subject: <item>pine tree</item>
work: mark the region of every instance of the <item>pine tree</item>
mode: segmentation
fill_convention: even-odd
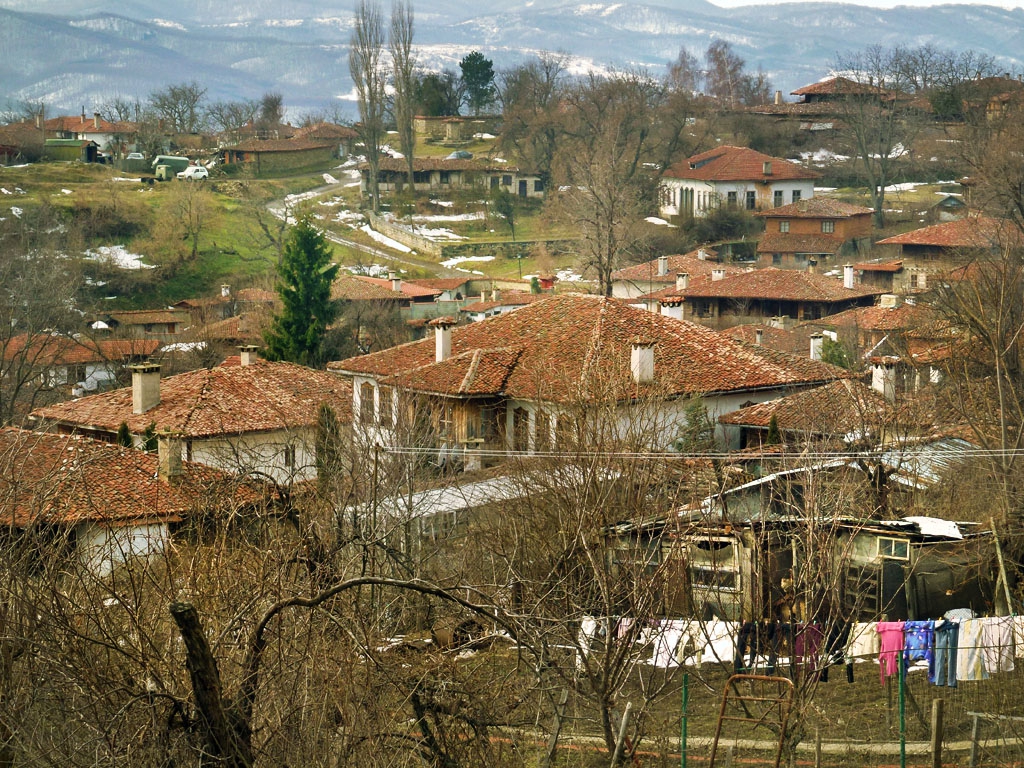
[[[265,333],[266,355],[270,360],[281,360],[314,366],[321,363],[321,344],[326,330],[335,317],[336,309],[331,300],[331,287],[339,268],[331,259],[331,250],[325,238],[305,216],[290,232],[278,270],[279,276],[278,291],[283,307],[275,317],[271,328]]]

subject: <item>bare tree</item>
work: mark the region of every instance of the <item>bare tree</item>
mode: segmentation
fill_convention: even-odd
[[[207,112],[212,123],[222,131],[233,132],[254,121],[260,109],[259,103],[253,100],[241,100],[237,101],[218,101],[213,103],[208,107]]]
[[[536,171],[546,182],[550,179],[558,144],[563,133],[558,107],[563,86],[567,56],[563,54],[544,53],[531,61],[501,73],[498,79],[498,98],[502,108],[503,128],[498,140],[501,150],[517,158],[524,166]]]
[[[389,42],[389,49],[392,60],[393,72],[392,81],[394,92],[392,98],[392,111],[398,133],[400,150],[406,159],[409,189],[414,189],[414,176],[415,134],[413,120],[415,113],[415,74],[417,62],[412,47],[414,27],[413,9],[410,0],[397,0],[393,4],[391,14]]]
[[[384,28],[380,7],[374,0],[359,0],[355,12],[355,22],[350,40],[349,67],[356,90],[360,121],[355,127],[363,144],[369,171],[369,194],[371,198],[371,207],[374,212],[379,211],[379,164],[385,129],[386,89],[387,74],[381,60],[385,42]]]
[[[166,130],[181,133],[197,133],[204,127],[205,119],[204,102],[207,90],[196,81],[170,85],[162,89],[153,91],[149,98],[149,106],[159,119],[163,120]]]

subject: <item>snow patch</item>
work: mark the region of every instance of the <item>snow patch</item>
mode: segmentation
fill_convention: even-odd
[[[86,250],[85,255],[87,259],[103,263],[123,269],[151,269],[156,267],[143,263],[144,256],[128,252],[122,244],[113,246],[101,246],[95,249]]]
[[[481,256],[479,257],[456,257],[440,262],[441,266],[448,268],[455,268],[459,264],[473,262],[489,262],[494,260],[495,256]],[[469,271],[467,270],[459,270],[462,271]]]
[[[326,184],[338,184],[339,180],[327,172],[322,174],[323,179]]]
[[[368,224],[363,224],[359,229],[377,242],[385,246],[404,253],[409,253],[413,250],[407,246],[372,229]]]
[[[645,217],[645,221],[652,224],[660,226],[667,226],[673,228],[677,226],[671,224],[667,221],[661,218],[653,216]]]

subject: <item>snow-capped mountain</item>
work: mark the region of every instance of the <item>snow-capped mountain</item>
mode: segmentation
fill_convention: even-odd
[[[282,92],[288,108],[314,108],[341,103],[351,91],[347,47],[352,21],[352,4],[309,0],[184,1],[121,0],[113,14],[109,0],[0,0],[0,100],[41,100],[56,109],[92,108],[114,96],[145,98],[153,89],[185,80],[201,81],[212,99],[256,98],[270,90]],[[1024,59],[1024,11],[985,6],[959,5],[883,10],[854,5],[795,3],[723,9],[701,0],[663,0],[659,3],[565,3],[552,0],[491,0],[482,14],[478,5],[452,0],[433,0],[428,8],[416,8],[416,45],[421,64],[429,68],[454,67],[466,53],[479,49],[500,67],[511,65],[539,51],[561,51],[572,55],[574,68],[647,68],[658,75],[683,46],[698,54],[715,38],[727,39],[752,68],[762,67],[784,93],[825,76],[836,54],[878,43],[883,45],[931,43],[941,48],[970,49],[995,56],[1008,72],[1020,70]]]

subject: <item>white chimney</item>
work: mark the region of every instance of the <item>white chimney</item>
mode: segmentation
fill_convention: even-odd
[[[634,341],[631,350],[631,371],[634,382],[640,384],[649,383],[654,380],[654,343],[642,341],[638,339]]]
[[[717,268],[712,270],[712,281],[719,281],[725,278],[726,272],[725,268]]]
[[[223,284],[220,286],[221,292],[221,297],[226,298],[230,297],[231,293],[230,284]]]
[[[823,345],[823,334],[819,333],[811,334],[810,341],[810,357],[812,360],[819,361],[822,359]]]
[[[872,363],[872,388],[883,395],[888,402],[893,402],[895,398],[896,370],[895,358],[880,358],[877,362]]]
[[[763,175],[768,176],[772,175],[772,161],[763,161]]]
[[[758,327],[755,331],[755,346],[762,346],[763,340],[763,329]]]
[[[494,288],[492,291],[492,301],[496,302],[500,301],[501,293],[500,289]]]
[[[166,483],[183,474],[182,453],[182,440],[169,432],[159,433],[157,438],[158,456],[158,478]]]
[[[396,292],[401,292],[401,288],[402,282],[400,276],[395,272],[389,273],[389,278],[391,281],[391,289]]]
[[[781,90],[776,90],[774,97],[774,105],[780,105],[783,103],[783,99]]]
[[[687,290],[689,286],[689,274],[685,272],[677,273],[676,280],[676,290],[683,291]]]
[[[448,359],[451,355],[451,348],[452,344],[451,335],[451,329],[455,322],[450,317],[442,317],[431,321],[430,325],[434,326],[435,334],[435,362],[439,363]]]
[[[668,256],[659,256],[657,262],[657,276],[666,276],[668,273]]]
[[[100,122],[101,118],[99,112],[94,112],[94,128],[98,131],[100,128]]]
[[[666,297],[660,300],[661,308],[661,314],[679,320],[683,320],[684,300],[682,297],[674,296]]]
[[[883,308],[898,308],[902,302],[901,297],[895,294],[883,294],[880,298],[879,306]]]
[[[258,360],[258,347],[254,345],[245,345],[239,347],[240,353],[240,365],[246,367],[255,364]]]
[[[698,248],[697,258],[702,261],[707,260],[708,256],[707,251],[703,248]]]
[[[145,413],[160,403],[160,368],[159,364],[146,363],[128,366],[132,373],[132,413],[136,415]]]
[[[843,285],[845,289],[852,289],[855,287],[854,280],[854,269],[853,265],[847,264],[843,266]]]

